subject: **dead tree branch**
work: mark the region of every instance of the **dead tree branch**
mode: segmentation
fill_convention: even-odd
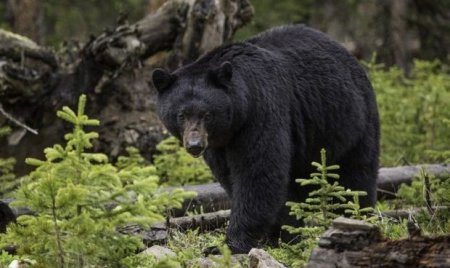
[[[157,143],[167,135],[155,112],[156,92],[148,82],[151,71],[155,66],[173,69],[222,44],[230,41],[234,32],[252,18],[253,10],[248,0],[170,0],[153,13],[132,24],[120,19],[120,25],[114,26],[97,36],[92,36],[86,44],[66,43],[65,53],[57,54],[51,50],[40,47],[26,38],[0,29],[0,102],[4,110],[19,122],[39,131],[39,135],[35,136],[25,132],[13,125],[14,144],[4,140],[0,140],[0,157],[14,157],[17,161],[16,173],[20,175],[27,173],[30,169],[23,163],[26,157],[42,158],[44,148],[62,142],[67,129],[56,117],[56,111],[65,105],[74,107],[80,94],[86,94],[88,98],[87,114],[100,120],[101,124],[96,130],[100,135],[100,140],[95,145],[95,150],[105,152],[113,159],[126,152],[126,147],[131,146],[138,148],[145,158],[151,161]],[[0,114],[0,127],[10,123],[10,119]]]

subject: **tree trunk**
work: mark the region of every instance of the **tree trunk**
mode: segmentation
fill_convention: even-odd
[[[31,39],[40,44],[42,44],[44,40],[43,29],[44,31],[43,22],[43,9],[41,0],[8,0],[7,4],[8,12],[8,19],[14,32],[21,35],[26,36]]]
[[[409,75],[411,68],[411,60],[409,54],[408,47],[407,26],[408,4],[409,0],[391,0],[389,4],[390,4],[390,27],[389,31],[390,43],[389,47],[391,47],[394,63],[398,66],[403,69],[406,75]]]
[[[132,25],[119,25],[113,30],[102,33],[80,48],[76,53],[69,52],[57,56],[28,39],[0,30],[0,56],[8,59],[0,67],[0,127],[9,124],[14,128],[11,136],[6,140],[0,141],[0,157],[15,157],[17,161],[17,174],[26,174],[29,170],[23,162],[26,157],[42,158],[44,148],[63,141],[64,133],[71,131],[66,124],[56,118],[56,111],[64,105],[74,107],[79,95],[83,93],[88,95],[87,112],[88,116],[101,120],[101,126],[95,129],[101,135],[94,149],[107,154],[113,159],[124,153],[127,146],[137,147],[146,158],[151,160],[156,145],[166,134],[155,113],[156,92],[148,81],[151,70],[155,65],[173,69],[222,44],[231,40],[233,33],[251,19],[253,10],[248,0],[227,1],[199,0],[172,0],[167,2],[156,11]],[[152,61],[152,56],[162,51],[166,51],[163,57]],[[26,131],[23,125],[38,131],[38,136]],[[213,28],[218,33],[211,33]]]

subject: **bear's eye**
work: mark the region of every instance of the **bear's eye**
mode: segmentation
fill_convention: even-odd
[[[179,121],[181,121],[181,122],[185,120],[185,116],[184,113],[180,112],[177,116]]]
[[[205,122],[210,122],[212,120],[212,116],[211,113],[207,112],[206,114],[205,112],[204,118]]]

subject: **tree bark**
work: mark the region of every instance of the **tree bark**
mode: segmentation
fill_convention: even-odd
[[[381,235],[379,230],[376,226],[360,221],[343,218],[338,218],[333,223],[331,228],[323,234],[319,241],[317,248],[313,250],[306,268],[325,267],[447,267],[450,263],[450,236],[430,237],[426,237],[418,235],[412,236],[408,239],[394,240],[384,239]]]
[[[0,126],[8,124],[13,126],[13,133],[8,139],[0,141],[0,157],[15,157],[18,163],[16,170],[19,175],[26,174],[30,169],[23,163],[26,157],[42,158],[44,148],[63,142],[63,135],[70,130],[67,125],[56,117],[56,111],[65,105],[74,108],[79,95],[83,93],[88,96],[87,114],[102,121],[100,127],[94,129],[101,135],[94,149],[105,153],[113,159],[125,152],[125,148],[129,146],[137,147],[146,159],[151,160],[157,143],[167,135],[155,113],[156,101],[156,92],[148,81],[150,72],[155,66],[168,68],[172,70],[223,43],[229,41],[236,30],[251,19],[253,10],[248,0],[229,1],[225,0],[170,0],[155,11],[134,24],[123,24],[92,38],[87,44],[67,46],[67,52],[62,55],[55,55],[52,51],[41,48],[31,40],[0,30],[0,56],[4,58],[0,67],[0,104],[4,112],[0,114]],[[9,115],[19,122],[39,132],[38,136],[28,132],[22,127],[8,120]],[[167,51],[156,60],[152,60],[152,56],[162,51]],[[220,35],[211,34],[211,29],[215,29]]]

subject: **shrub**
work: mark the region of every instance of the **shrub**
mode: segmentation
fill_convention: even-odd
[[[426,170],[422,169],[418,175],[413,178],[411,185],[402,184],[397,194],[397,197],[402,206],[408,208],[423,208],[415,216],[414,220],[424,232],[431,234],[441,234],[450,232],[450,174],[445,175],[443,178],[437,178],[427,172]]]
[[[438,61],[426,61],[416,60],[410,77],[405,77],[399,67],[391,67],[387,70],[382,64],[375,64],[373,60],[365,65],[367,65],[371,82],[377,95],[377,99],[381,121],[381,163],[385,166],[393,166],[405,163],[450,162],[449,142],[450,138],[450,75],[449,68]]]

